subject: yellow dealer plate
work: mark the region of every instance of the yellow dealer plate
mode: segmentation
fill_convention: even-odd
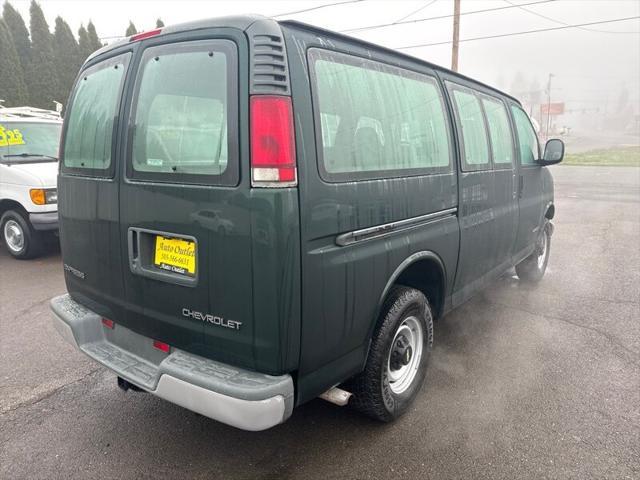
[[[195,276],[196,272],[196,242],[183,239],[162,237],[158,235],[155,241],[155,247],[154,264],[159,268],[168,271],[189,276]]]

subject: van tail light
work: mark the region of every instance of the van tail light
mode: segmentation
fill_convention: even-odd
[[[102,325],[110,329],[114,329],[115,324],[113,320],[109,319],[103,317],[102,320]]]
[[[132,42],[143,40],[150,37],[160,34],[162,30],[161,28],[157,28],[159,29],[155,29],[139,33],[136,34],[130,37],[129,41]]]
[[[262,95],[255,95],[250,98],[251,171],[251,179],[253,187],[289,187],[297,185],[297,173],[295,153],[292,104],[290,97],[284,96]]]
[[[160,341],[154,339],[153,343],[153,347],[166,353],[170,353],[170,345]]]

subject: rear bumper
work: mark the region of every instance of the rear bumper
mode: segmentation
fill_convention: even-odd
[[[152,347],[153,341],[117,324],[114,329],[105,328],[99,315],[73,300],[68,294],[51,299],[54,326],[67,341],[95,360],[112,370],[119,376],[142,389],[197,413],[241,429],[255,431],[266,429],[283,422],[291,415],[294,401],[293,381],[290,375],[272,376],[241,369],[182,351],[174,349],[168,355]]]
[[[58,212],[57,212],[33,213],[29,213],[29,220],[34,229],[39,231],[58,230]]]

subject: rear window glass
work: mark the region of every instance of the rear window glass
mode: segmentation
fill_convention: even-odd
[[[77,83],[70,110],[67,115],[67,128],[64,149],[64,166],[70,169],[104,171],[110,169],[112,162],[112,144],[115,118],[117,114],[124,73],[130,57],[129,53],[107,60],[84,71]]]
[[[443,100],[436,82],[431,77],[360,58],[312,48],[310,55],[314,81],[314,99],[317,122],[320,128],[319,142],[321,146],[321,169],[328,180],[361,179],[450,170],[450,145]]]
[[[134,129],[131,154],[133,171],[151,178],[157,178],[167,181],[197,177],[220,177],[228,171],[230,150],[228,132],[230,121],[235,115],[230,107],[230,66],[228,49],[217,48],[218,43],[226,44],[230,42],[192,42],[148,48],[144,54],[139,75],[133,121]]]
[[[479,100],[474,93],[456,86],[451,87],[453,93],[454,103],[462,136],[463,144],[463,155],[464,165],[469,169],[481,169],[488,168],[489,164],[489,148],[483,115]]]
[[[52,123],[0,122],[0,158],[10,158],[14,160],[21,158],[28,160],[39,157],[50,157],[57,158],[61,131],[61,123]]]

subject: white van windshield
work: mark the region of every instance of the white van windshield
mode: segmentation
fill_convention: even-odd
[[[0,122],[0,159],[5,160],[9,160],[13,163],[22,162],[30,162],[36,159],[44,160],[57,161],[61,130],[62,125],[59,123],[29,122]]]

